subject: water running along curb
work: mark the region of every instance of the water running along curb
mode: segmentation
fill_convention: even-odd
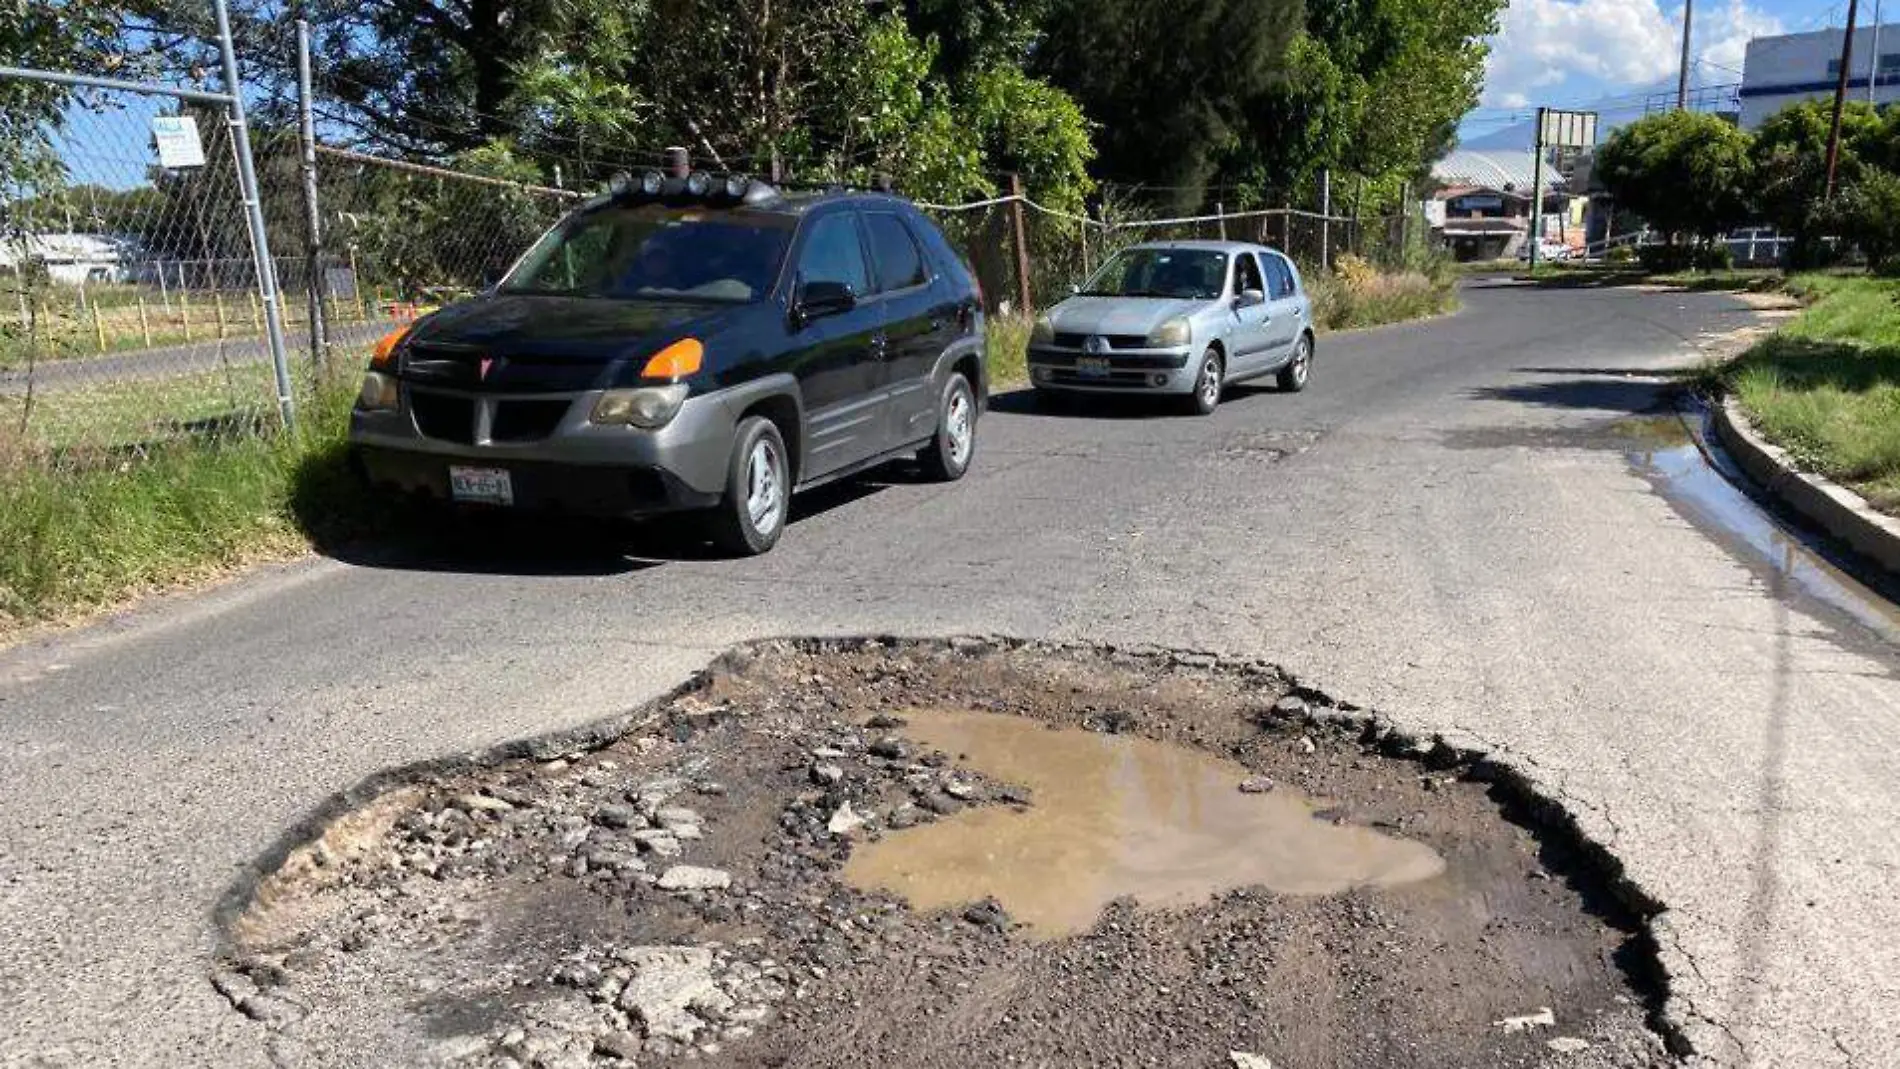
[[[601,749],[632,732],[657,725],[669,704],[710,686],[720,671],[735,671],[774,649],[819,654],[882,648],[975,658],[1002,652],[1059,655],[1087,654],[1124,664],[1142,664],[1159,670],[1232,672],[1307,703],[1303,718],[1310,725],[1355,738],[1366,750],[1487,785],[1503,816],[1531,830],[1541,841],[1562,847],[1575,859],[1556,875],[1595,886],[1604,896],[1615,922],[1631,933],[1625,973],[1645,1004],[1649,1024],[1672,1055],[1682,1058],[1715,1052],[1698,1049],[1693,1033],[1727,1033],[1723,1025],[1700,1012],[1679,984],[1697,976],[1695,963],[1681,947],[1673,913],[1613,855],[1614,827],[1609,842],[1585,829],[1578,812],[1588,808],[1542,777],[1534,764],[1461,728],[1423,734],[1402,727],[1387,715],[1333,698],[1264,658],[1231,658],[1207,651],[980,636],[923,639],[876,635],[852,637],[763,639],[741,644],[710,658],[706,667],[636,708],[581,726],[458,755],[425,760],[380,771],[325,799],[256,858],[226,890],[212,911],[216,950],[210,965],[214,976],[242,958],[236,928],[270,877],[359,809],[400,788],[525,758],[544,760]]]
[[[1823,476],[1801,472],[1792,464],[1786,451],[1766,441],[1755,430],[1736,400],[1730,397],[1710,406],[1717,437],[1747,475],[1771,496],[1895,576],[1900,576],[1900,522],[1876,512],[1861,496]]]

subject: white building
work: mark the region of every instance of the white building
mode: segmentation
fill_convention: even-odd
[[[17,272],[23,262],[40,264],[52,282],[69,285],[83,285],[91,283],[122,283],[134,280],[138,258],[132,243],[125,239],[103,235],[78,233],[27,234],[22,238],[0,239],[0,272]]]
[[[1831,96],[1837,89],[1843,32],[1840,28],[1798,34],[1755,38],[1747,46],[1744,77],[1740,91],[1742,128],[1756,130],[1768,117],[1791,104],[1816,97]],[[1867,100],[1872,63],[1879,64],[1873,100],[1882,106],[1900,99],[1900,23],[1877,27],[1863,27],[1856,30],[1848,81],[1850,99]],[[1879,56],[1875,56],[1877,35]]]

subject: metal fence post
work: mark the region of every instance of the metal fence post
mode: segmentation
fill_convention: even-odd
[[[296,27],[303,198],[306,210],[307,262],[306,266],[311,350],[316,384],[321,389],[328,366],[328,330],[322,297],[323,283],[320,215],[318,197],[313,112],[313,93],[311,71],[309,26],[306,20],[298,19]]]
[[[1030,270],[1030,261],[1027,245],[1022,183],[1019,174],[1012,172],[1009,177],[1011,203],[1013,236],[1017,269],[1020,312],[1026,314],[1032,310]]]
[[[264,305],[267,338],[272,359],[281,418],[287,431],[295,427],[295,403],[292,395],[279,299],[245,112],[226,0],[215,0],[214,7],[226,87],[230,95],[229,109],[239,160],[240,189],[249,222],[256,268],[258,291]]]
[[[1321,211],[1320,234],[1320,267],[1322,271],[1328,270],[1331,264],[1330,247],[1331,197],[1331,184],[1330,167],[1321,170]]]

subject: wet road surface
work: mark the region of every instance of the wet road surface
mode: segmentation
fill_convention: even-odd
[[[1119,409],[1057,417],[999,398],[969,478],[946,488],[891,477],[811,497],[776,552],[758,561],[651,560],[555,545],[373,553],[272,569],[198,598],[167,600],[125,618],[0,654],[0,775],[10,827],[0,842],[0,1062],[65,1051],[69,1062],[264,1064],[258,1027],[230,1012],[204,981],[211,906],[241,866],[327,793],[387,765],[588,721],[657,694],[730,643],[771,634],[985,632],[1177,646],[1266,656],[1341,698],[1377,707],[1408,729],[1471,735],[1524,761],[1670,910],[1659,927],[1680,1011],[1698,1047],[1721,1065],[1878,1065],[1900,1046],[1900,680],[1889,634],[1764,557],[1665,471],[1688,457],[1633,445],[1616,423],[1664,411],[1663,384],[1637,372],[1695,363],[1709,334],[1745,326],[1752,313],[1723,295],[1475,287],[1456,318],[1323,340],[1307,394],[1238,389],[1211,420]]]

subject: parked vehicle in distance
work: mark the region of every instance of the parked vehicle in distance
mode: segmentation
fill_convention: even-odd
[[[1056,393],[1165,395],[1180,398],[1191,411],[1206,415],[1216,409],[1224,386],[1274,374],[1281,389],[1294,393],[1307,387],[1315,348],[1310,303],[1296,268],[1285,255],[1264,246],[1227,241],[1180,241],[1135,245],[1116,254],[1071,296],[1036,319],[1027,356],[1032,385],[1043,396]]]
[[[703,513],[715,542],[732,553],[755,554],[771,549],[784,529],[793,492],[914,454],[937,480],[961,478],[974,456],[979,415],[986,405],[983,313],[977,283],[938,229],[911,204],[895,196],[843,191],[792,195],[740,177],[649,173],[616,179],[614,191],[585,203],[553,226],[492,291],[432,313],[379,343],[353,414],[350,441],[358,464],[373,485],[460,503],[622,517]]]
[[[1566,261],[1579,257],[1577,249],[1570,245],[1558,241],[1544,240],[1537,249],[1540,262]],[[1530,241],[1525,241],[1518,250],[1517,259],[1527,263],[1530,259],[1531,247]]]

